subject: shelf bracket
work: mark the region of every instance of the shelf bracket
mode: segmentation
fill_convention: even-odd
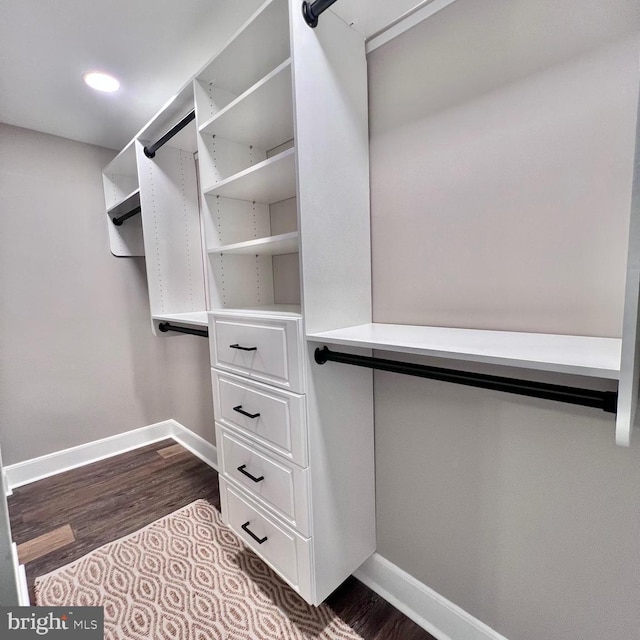
[[[158,326],[159,331],[164,333],[169,331],[208,338],[208,329],[197,329],[190,327],[185,327],[176,325],[166,322],[161,322]]]
[[[337,0],[316,0],[312,2],[303,1],[302,5],[302,11],[304,19],[311,28],[315,28],[318,24],[318,17]]]
[[[614,391],[593,390],[503,377],[478,373],[453,370],[412,363],[395,361],[385,359],[331,351],[326,347],[316,348],[314,356],[315,362],[320,365],[330,361],[442,381],[515,394],[601,409],[609,413],[616,413],[618,392]]]
[[[112,217],[112,221],[115,226],[121,226],[125,221],[134,216],[141,213],[141,207],[139,206],[126,213],[118,217]]]
[[[195,119],[195,108],[185,116],[165,134],[153,144],[148,146],[145,146],[143,150],[147,158],[155,158],[155,152],[185,127],[193,120]]]

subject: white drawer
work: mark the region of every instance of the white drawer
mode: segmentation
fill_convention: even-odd
[[[308,466],[306,421],[305,420],[305,396],[291,393],[212,369],[212,376],[215,418],[219,423],[236,428],[249,435],[269,450],[303,467]]]
[[[258,502],[263,505],[305,536],[310,536],[308,500],[308,471],[289,463],[276,461],[263,450],[259,449],[249,441],[217,424],[216,440],[220,457],[220,469],[222,474],[244,488]]]
[[[297,591],[310,602],[315,601],[311,583],[311,540],[304,538],[272,516],[263,511],[259,506],[241,491],[232,486],[221,477],[220,482],[220,492],[223,521],[252,549],[261,557]]]
[[[286,318],[220,315],[213,314],[209,316],[210,345],[212,366],[246,376],[253,379],[290,390],[303,393],[303,358],[300,320],[296,318]]]

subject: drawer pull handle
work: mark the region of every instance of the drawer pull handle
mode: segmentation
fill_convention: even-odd
[[[230,348],[235,349],[246,351],[256,351],[258,347],[245,347],[241,346],[238,344],[232,344],[234,345],[229,345]]]
[[[250,418],[254,419],[260,416],[260,413],[258,413],[252,414],[247,412],[242,409],[242,405],[237,405],[239,406],[233,407],[233,410],[237,412]]]
[[[259,538],[251,531],[250,531],[248,527],[251,521],[247,521],[247,522],[243,524],[241,528],[255,540],[258,544],[262,544],[268,540],[267,536],[263,537],[264,538]]]
[[[264,480],[264,476],[261,476],[257,478],[245,470],[246,466],[245,464],[244,464],[237,468],[237,470],[249,478],[256,483],[258,483]]]

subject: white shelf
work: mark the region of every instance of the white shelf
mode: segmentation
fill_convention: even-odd
[[[611,379],[618,379],[620,373],[621,339],[497,331],[372,323],[307,335],[309,340],[330,344],[371,348],[389,351],[473,362],[511,366],[530,369]]]
[[[273,304],[269,305],[260,305],[252,307],[238,307],[220,308],[212,309],[210,313],[215,313],[218,315],[234,315],[271,316],[275,315],[280,316],[301,317],[301,306],[293,304]]]
[[[136,187],[136,189],[119,200],[119,201],[112,205],[107,209],[107,213],[112,217],[121,215],[127,213],[132,209],[140,205],[140,189]]]
[[[175,322],[186,325],[206,327],[208,324],[208,316],[207,311],[198,311],[196,312],[189,312],[169,314],[155,314],[152,316],[153,320],[165,322]]]
[[[298,232],[291,232],[289,233],[252,240],[233,244],[225,245],[212,249],[207,250],[211,254],[217,254],[228,253],[240,255],[251,255],[255,254],[264,255],[280,255],[298,252]]]
[[[264,204],[271,204],[296,196],[295,163],[295,149],[291,148],[258,164],[213,185],[204,190],[205,195],[220,196],[236,199],[260,202]]]
[[[291,76],[291,60],[288,59],[255,85],[212,117],[200,127],[200,131],[240,143],[252,145],[264,150],[269,150],[293,138],[293,118]]]

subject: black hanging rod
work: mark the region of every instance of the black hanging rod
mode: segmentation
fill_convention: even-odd
[[[190,327],[177,326],[167,322],[162,322],[158,324],[158,329],[162,332],[166,332],[170,331],[197,336],[204,337],[208,338],[208,329],[197,329]]]
[[[121,226],[125,221],[141,212],[141,207],[139,206],[126,213],[118,217],[112,217],[112,221],[115,226]]]
[[[155,152],[186,126],[193,120],[195,119],[195,110],[193,110],[185,116],[155,143],[149,146],[144,146],[144,153],[149,158],[155,157]]]
[[[305,20],[311,28],[315,28],[318,23],[318,17],[337,0],[316,0],[312,2],[303,1],[302,5],[302,12]]]
[[[516,394],[602,409],[607,412],[615,413],[617,405],[617,392],[585,389],[503,377],[477,373],[452,370],[417,364],[331,351],[326,347],[316,348],[314,356],[316,363],[322,365],[329,361],[398,373]]]

